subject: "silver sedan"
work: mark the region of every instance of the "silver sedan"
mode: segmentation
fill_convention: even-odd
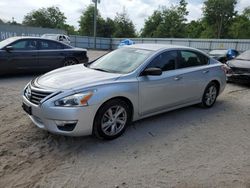
[[[28,83],[23,92],[23,108],[37,127],[48,131],[54,133],[72,136],[80,136],[93,134],[99,138],[108,139],[113,139],[123,134],[126,128],[131,122],[150,116],[186,106],[200,103],[205,108],[212,107],[216,101],[217,96],[224,90],[226,83],[226,78],[224,66],[201,51],[187,47],[168,45],[138,44],[115,50],[87,65],[76,65],[55,70],[41,76]]]

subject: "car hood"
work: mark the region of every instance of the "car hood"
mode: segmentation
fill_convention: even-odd
[[[227,62],[227,64],[229,67],[233,67],[242,68],[250,69],[250,60],[246,60],[234,59],[235,60],[231,60]]]
[[[90,69],[81,64],[79,65],[75,65],[57,69],[41,76],[36,79],[35,82],[39,87],[50,89],[55,89],[60,90],[75,89],[83,87],[87,87],[95,85],[109,83],[109,82],[117,80],[121,75],[120,74],[110,73]]]

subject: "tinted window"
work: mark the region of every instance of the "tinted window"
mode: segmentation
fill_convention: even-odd
[[[173,70],[175,69],[175,66],[177,58],[177,51],[170,51],[168,52],[164,52],[156,57],[148,66],[147,68],[155,67],[156,68],[161,68],[163,72],[164,71]]]
[[[189,51],[180,51],[180,59],[178,64],[178,68],[184,68],[188,67],[199,66],[208,64],[208,58],[205,56],[197,52]]]
[[[14,50],[36,50],[37,48],[37,41],[33,40],[22,40],[18,41],[12,44],[11,46],[12,46]]]
[[[63,45],[59,43],[51,41],[40,41],[40,49],[45,50],[61,49],[63,49]]]

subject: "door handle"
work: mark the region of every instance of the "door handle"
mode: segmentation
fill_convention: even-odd
[[[182,77],[181,76],[177,76],[173,79],[176,81],[178,81],[182,79]]]
[[[209,70],[205,70],[204,69],[203,74],[209,73]]]

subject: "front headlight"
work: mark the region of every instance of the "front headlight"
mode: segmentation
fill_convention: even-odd
[[[87,106],[88,104],[88,100],[92,97],[93,93],[92,91],[84,93],[79,93],[69,96],[63,98],[56,101],[54,102],[55,106],[69,107],[82,106]]]

